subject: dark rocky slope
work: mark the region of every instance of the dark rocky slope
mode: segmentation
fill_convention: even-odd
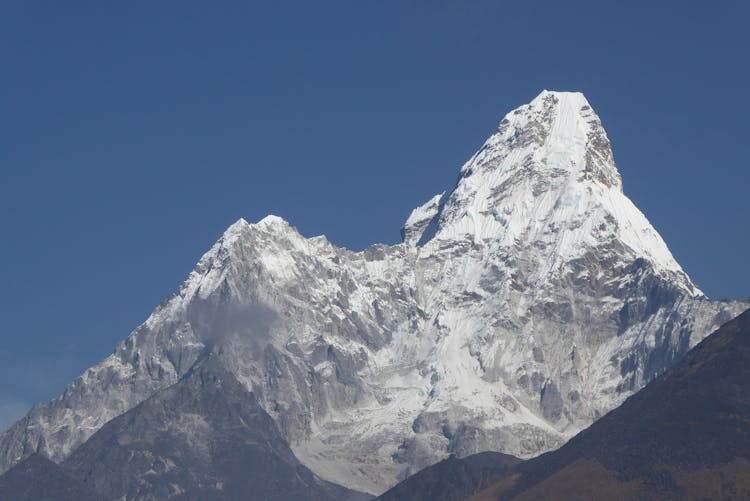
[[[453,455],[431,467],[424,469],[388,491],[377,499],[388,501],[398,501],[402,500],[419,501],[446,501],[465,498],[476,492],[479,488],[487,486],[503,478],[523,461],[513,456],[492,452],[484,452],[464,458],[459,458]]]
[[[34,454],[18,464],[0,477],[0,500],[7,501],[58,501],[62,500],[91,501],[97,499],[95,493],[82,482],[74,478],[57,464],[38,454]]]
[[[235,378],[210,360],[197,368],[175,385],[160,392],[125,414],[112,420],[78,449],[63,463],[64,467],[107,499],[143,499],[288,500],[338,500],[359,498],[356,493],[321,480],[297,460],[271,418]]]

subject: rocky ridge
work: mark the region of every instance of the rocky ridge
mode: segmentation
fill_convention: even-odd
[[[452,454],[463,456],[490,449],[526,458],[554,449],[671,366],[707,334],[749,306],[745,301],[709,301],[677,264],[662,239],[623,192],[608,139],[599,119],[581,94],[545,91],[530,103],[510,112],[478,152],[462,167],[455,187],[413,211],[402,231],[404,242],[396,246],[374,245],[358,253],[339,248],[323,237],[304,238],[283,219],[270,215],[254,225],[239,219],[201,259],[177,293],[167,298],[107,359],[83,373],[55,400],[38,406],[0,437],[0,469],[5,469],[36,452],[61,462],[105,424],[183,377],[209,356],[258,399],[302,463],[322,478],[356,490],[378,494],[409,474]]]

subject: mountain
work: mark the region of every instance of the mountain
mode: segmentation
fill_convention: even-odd
[[[271,418],[258,404],[254,397],[230,374],[209,360],[194,369],[176,384],[158,392],[134,408],[106,424],[62,463],[63,467],[74,477],[81,480],[103,499],[140,499],[291,500],[364,500],[370,498],[318,479],[297,460]]]
[[[0,499],[16,501],[59,501],[63,500],[78,501],[93,501],[97,499],[96,494],[80,480],[74,478],[67,472],[55,463],[40,455],[35,454],[28,457],[0,476]]]
[[[452,501],[465,499],[484,488],[513,475],[523,460],[512,456],[494,452],[484,452],[463,458],[459,458],[453,455],[438,463],[422,470],[398,484],[377,498],[381,501]]]
[[[200,260],[176,294],[170,296],[105,360],[83,373],[56,400],[38,405],[0,437],[0,472],[36,452],[61,462],[109,421],[177,382],[209,358],[240,383],[270,417],[301,463],[319,477],[354,490],[379,494],[405,477],[452,454],[461,457],[489,449],[526,458],[557,448],[675,363],[704,336],[748,307],[748,301],[710,301],[675,262],[663,240],[624,194],[607,135],[587,100],[579,93],[543,91],[534,101],[509,113],[482,147],[461,169],[456,185],[413,211],[402,228],[403,242],[395,246],[374,245],[358,253],[336,247],[323,236],[305,238],[283,219],[271,215],[252,225],[239,219]]]
[[[681,362],[557,450],[516,465],[492,465],[493,461],[509,461],[505,455],[491,454],[444,461],[415,475],[384,494],[381,499],[419,500],[424,499],[424,492],[437,489],[447,482],[456,494],[443,498],[447,500],[470,499],[474,500],[599,499],[606,491],[608,499],[750,499],[750,310],[723,326],[688,353]],[[462,473],[480,460],[488,464],[483,477],[467,476]]]
[[[371,496],[349,490],[318,478],[298,461],[272,419],[258,404],[254,396],[232,376],[209,358],[194,368],[176,384],[159,391],[132,409],[108,422],[59,465],[37,454],[30,456],[0,477],[0,499],[74,501],[92,499],[136,499],[141,500],[180,499],[253,500],[366,501]]]

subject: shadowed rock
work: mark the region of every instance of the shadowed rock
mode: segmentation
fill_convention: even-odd
[[[0,477],[0,499],[11,501],[93,501],[98,498],[93,491],[82,482],[74,478],[58,465],[43,456],[35,454],[18,464]]]
[[[349,500],[370,498],[319,479],[300,463],[289,448],[270,417],[258,404],[254,395],[246,391],[232,375],[218,367],[209,359],[207,363],[197,368],[176,384],[158,393],[130,411],[106,424],[64,462],[64,467],[105,499],[133,499],[298,500]]]

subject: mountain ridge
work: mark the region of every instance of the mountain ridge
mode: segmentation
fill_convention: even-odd
[[[623,193],[606,133],[585,98],[549,91],[508,114],[482,148],[462,167],[455,187],[413,211],[403,228],[404,242],[393,246],[376,244],[358,253],[334,246],[324,237],[307,238],[278,216],[268,216],[257,223],[235,222],[199,261],[175,295],[168,297],[109,357],[77,378],[56,400],[38,406],[0,437],[0,472],[34,452],[62,461],[105,424],[181,378],[210,354],[259,400],[303,464],[323,479],[375,495],[409,474],[452,454],[464,456],[487,448],[529,457],[557,447],[669,367],[704,336],[747,306],[740,301],[718,302],[708,300],[681,269],[660,237]]]
[[[345,500],[365,500],[369,497],[323,481],[299,463],[278,431],[272,419],[258,404],[253,395],[209,357],[197,367],[193,367],[179,382],[158,392],[127,412],[108,422],[61,464],[69,473],[106,499],[210,499],[309,500],[322,501]]]

